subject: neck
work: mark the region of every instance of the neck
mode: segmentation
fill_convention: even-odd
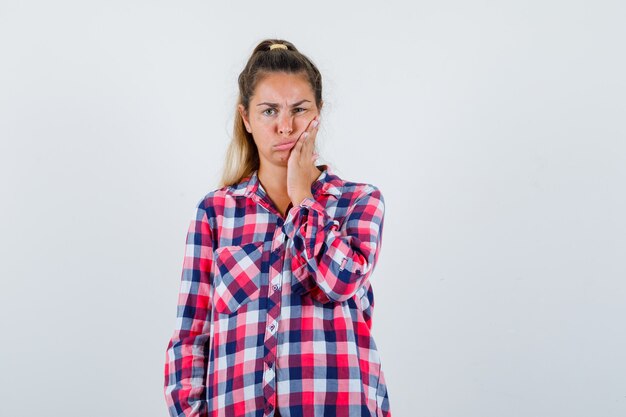
[[[257,176],[264,189],[269,193],[274,195],[278,195],[286,197],[288,196],[287,189],[287,167],[273,166],[261,166],[258,171]]]
[[[282,198],[288,199],[287,184],[287,167],[276,166],[272,165],[264,166],[262,164],[257,173],[257,176],[264,189],[270,194]],[[323,166],[320,168],[316,166],[312,166],[311,170],[311,175],[317,177],[323,170]]]

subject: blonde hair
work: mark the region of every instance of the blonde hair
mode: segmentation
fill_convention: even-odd
[[[294,45],[288,41],[277,39],[268,39],[261,42],[256,46],[245,67],[238,77],[239,93],[235,114],[232,139],[227,149],[222,175],[219,187],[234,185],[259,168],[260,164],[258,149],[251,134],[246,129],[242,118],[237,108],[241,104],[247,112],[250,101],[257,83],[265,74],[273,72],[300,73],[305,75],[311,86],[314,93],[317,107],[321,110],[322,102],[322,78],[320,72],[310,59],[298,51]],[[281,47],[270,47],[279,44],[283,45],[287,48]]]

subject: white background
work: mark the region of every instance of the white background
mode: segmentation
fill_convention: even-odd
[[[256,43],[269,36],[287,39],[315,61],[324,76],[326,101],[318,140],[322,158],[343,178],[378,185],[387,201],[382,251],[372,281],[375,294],[374,332],[386,374],[393,416],[464,417],[626,416],[626,141],[626,24],[626,7],[622,1],[527,1],[331,2],[87,1],[0,1],[0,254],[0,305],[1,341],[0,416],[167,416],[162,384],[166,345],[173,330],[186,231],[197,201],[218,183],[235,107],[237,77]]]

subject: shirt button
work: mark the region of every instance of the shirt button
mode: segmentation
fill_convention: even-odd
[[[272,335],[274,335],[278,328],[278,323],[275,319],[267,328]]]
[[[274,291],[278,291],[280,289],[280,285],[276,284],[275,283],[272,287],[272,288]]]

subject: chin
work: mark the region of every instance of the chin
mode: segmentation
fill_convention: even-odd
[[[288,155],[286,156],[278,156],[274,159],[273,163],[278,166],[285,167],[285,168],[288,167],[288,161],[289,157]]]

